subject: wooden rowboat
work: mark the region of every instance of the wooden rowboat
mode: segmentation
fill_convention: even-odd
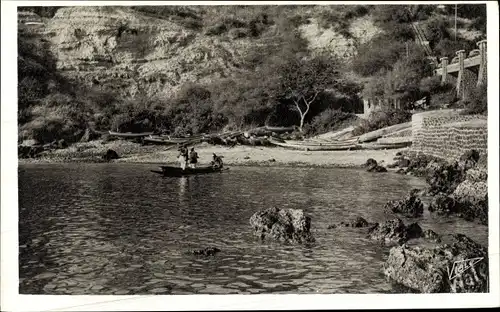
[[[312,144],[307,145],[305,144],[297,144],[289,143],[285,142],[285,143],[274,140],[270,140],[271,143],[278,146],[286,148],[298,150],[317,151],[332,151],[349,150],[353,150],[358,148],[358,144],[322,144],[324,145]]]
[[[109,135],[118,137],[127,138],[136,138],[145,137],[149,136],[153,134],[153,132],[135,133],[128,132],[126,133],[121,133],[117,132],[109,131]]]
[[[157,173],[162,175],[166,177],[179,177],[193,175],[204,174],[215,173],[219,173],[228,169],[229,168],[222,168],[216,169],[211,166],[199,167],[194,169],[190,168],[183,170],[179,167],[167,166],[161,166],[160,169],[162,170],[151,170],[151,172]]]
[[[281,133],[290,132],[294,131],[295,128],[293,126],[289,127],[281,127],[265,126],[265,130],[277,133]]]

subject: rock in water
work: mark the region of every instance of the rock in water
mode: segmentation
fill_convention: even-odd
[[[417,217],[422,215],[424,210],[423,204],[419,198],[415,196],[413,193],[406,197],[402,200],[396,201],[390,201],[384,205],[384,209],[386,213],[400,213],[410,217]]]
[[[444,244],[433,247],[409,247],[405,245],[392,248],[384,267],[384,274],[390,279],[397,283],[418,291],[422,293],[453,293],[476,292],[488,292],[488,266],[487,249],[461,234],[452,235],[452,244]]]
[[[366,170],[369,172],[387,172],[387,170],[386,168],[379,165],[378,165],[377,161],[371,158],[369,158],[365,164],[365,165],[368,169]]]
[[[107,160],[108,161],[109,161],[113,159],[118,159],[119,157],[116,151],[110,149],[109,148],[104,156],[103,154],[103,159]]]
[[[209,256],[213,256],[217,253],[221,251],[221,250],[215,247],[205,247],[207,248],[191,251],[192,254],[198,256],[205,256],[205,257]]]
[[[300,243],[311,242],[315,241],[310,232],[311,218],[304,214],[303,210],[297,209],[280,209],[274,206],[273,208],[262,210],[255,213],[250,219],[250,224],[254,230],[254,234],[262,239],[272,239],[289,243]]]
[[[414,223],[408,227],[404,224],[402,220],[398,218],[393,218],[395,219],[388,220],[381,224],[375,224],[369,231],[369,236],[371,239],[379,241],[387,245],[402,244],[413,238],[419,238],[422,234],[422,230],[418,224]]]
[[[441,242],[441,238],[440,238],[439,234],[438,234],[432,230],[428,229],[423,232],[423,236],[427,239],[434,242]]]
[[[435,212],[439,214],[443,214],[456,213],[458,212],[458,208],[456,204],[454,199],[451,197],[441,193],[433,197],[429,205],[428,210],[431,212]]]
[[[350,227],[361,228],[370,226],[370,223],[366,220],[363,218],[358,216],[346,222],[343,221],[339,224],[346,227]]]

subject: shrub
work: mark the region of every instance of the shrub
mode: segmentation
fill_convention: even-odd
[[[229,33],[228,33],[231,38],[232,39],[246,38],[249,34],[247,29],[245,28],[234,28],[229,31]]]
[[[353,123],[357,118],[357,116],[351,113],[344,112],[340,110],[331,109],[327,109],[312,119],[312,121],[305,126],[304,129],[305,134],[309,136],[315,135],[344,128]]]
[[[391,70],[394,64],[400,57],[404,49],[404,45],[401,43],[389,40],[383,36],[378,36],[369,42],[360,45],[357,55],[353,61],[352,66],[355,72],[364,76],[371,76],[383,70]]]
[[[487,105],[488,100],[487,97],[487,84],[482,84],[471,91],[469,95],[461,103],[465,109],[464,114],[480,114],[487,115],[488,108]]]
[[[450,59],[447,61],[451,62],[454,57],[456,56],[456,52],[460,50],[470,51],[477,48],[476,44],[475,42],[457,38],[457,41],[449,39],[444,39],[438,42],[433,49],[436,53],[436,55],[443,57],[447,57]]]
[[[359,135],[390,126],[410,121],[412,114],[408,111],[397,109],[383,109],[385,110],[376,111],[372,112],[367,119],[360,122],[360,125],[355,128],[353,132],[354,135]]]

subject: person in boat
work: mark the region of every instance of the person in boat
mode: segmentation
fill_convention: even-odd
[[[179,153],[178,159],[182,170],[185,170],[188,160],[188,150],[187,145],[182,145],[179,149],[180,155]]]
[[[211,163],[212,167],[215,169],[221,169],[223,167],[222,156],[217,156],[214,152],[213,154],[213,159]]]
[[[194,147],[192,147],[189,156],[189,167],[193,169],[197,168],[196,167],[197,162],[199,157],[198,156],[197,152],[195,151]]]

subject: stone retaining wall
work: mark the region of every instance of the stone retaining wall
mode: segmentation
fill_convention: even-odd
[[[460,115],[460,110],[441,110],[437,111],[432,111],[416,114],[412,116],[412,133],[413,137],[412,150],[418,152],[452,161],[457,159],[467,150],[475,149],[482,153],[487,153],[487,117],[476,115]]]

